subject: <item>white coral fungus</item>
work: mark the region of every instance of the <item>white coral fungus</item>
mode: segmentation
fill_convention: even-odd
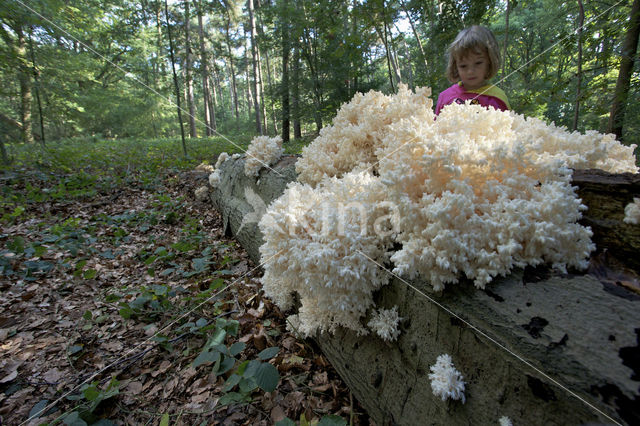
[[[290,183],[282,196],[271,204],[259,223],[265,242],[260,248],[262,259],[266,264],[262,281],[265,292],[277,305],[286,310],[293,304],[292,293],[297,292],[300,297],[301,306],[298,314],[300,332],[307,336],[319,331],[332,331],[338,326],[344,326],[365,335],[368,331],[359,323],[359,319],[373,303],[372,292],[388,282],[388,275],[370,260],[383,261],[391,240],[390,236],[378,235],[374,230],[379,217],[387,212],[377,207],[377,203],[384,198],[385,185],[368,172],[359,172],[345,175],[343,179],[327,178],[314,189],[308,185],[295,182]]]
[[[367,325],[371,330],[376,332],[384,341],[395,341],[398,337],[400,333],[398,326],[401,319],[398,314],[396,305],[391,309],[381,309],[376,311]]]
[[[327,175],[340,177],[353,170],[363,170],[376,165],[377,158],[376,152],[391,129],[389,124],[412,116],[417,121],[433,122],[432,101],[429,97],[431,93],[430,88],[417,88],[415,94],[408,90],[406,85],[401,85],[397,95],[385,95],[379,92],[371,91],[365,94],[357,93],[349,103],[342,105],[331,125],[322,129],[318,138],[302,150],[302,157],[296,164],[296,170],[299,174],[298,180],[314,186]]]
[[[246,176],[257,176],[260,169],[273,164],[280,158],[283,152],[282,144],[282,140],[280,136],[271,138],[267,136],[256,136],[251,142],[246,152],[245,168],[244,168]]]
[[[436,364],[430,367],[431,372],[428,376],[431,381],[431,385],[433,394],[439,397],[444,401],[449,398],[456,400],[462,400],[463,404],[466,401],[464,393],[465,387],[465,383],[461,374],[454,366],[450,355],[443,354],[437,357]]]
[[[447,106],[434,122],[428,89],[417,89],[415,95],[402,85],[397,95],[387,96],[374,92],[355,96],[351,103],[342,106],[331,126],[324,128],[319,137],[305,149],[296,166],[300,182],[290,185],[282,198],[271,205],[261,226],[265,241],[261,251],[265,267],[265,290],[280,305],[289,306],[293,291],[301,295],[300,323],[302,331],[331,330],[340,324],[361,332],[364,328],[356,321],[372,304],[371,292],[387,282],[374,262],[393,261],[395,273],[424,278],[438,291],[465,276],[480,288],[516,267],[549,263],[563,271],[567,266],[584,267],[593,247],[590,229],[576,223],[585,209],[571,184],[571,168],[598,168],[611,172],[636,172],[634,146],[625,147],[608,135],[591,132],[580,134],[511,112],[504,112],[468,104]],[[353,202],[359,203],[367,213],[375,206],[390,205],[399,218],[391,233],[373,235],[370,221],[365,232],[340,233],[340,225],[332,223],[321,235],[323,204]],[[336,217],[336,206],[329,209],[332,220],[351,226],[358,215],[349,214],[345,221]],[[306,223],[312,232],[291,234],[287,228]],[[396,243],[401,248],[394,253],[386,251]]]
[[[640,224],[640,198],[634,198],[634,202],[628,204],[625,208],[625,216],[623,220],[625,223],[637,225]]]
[[[200,201],[206,200],[208,195],[208,187],[206,186],[201,186],[195,190],[195,198]]]
[[[213,172],[214,168],[214,167],[209,164],[202,162],[195,168],[196,171],[209,172]]]
[[[499,420],[499,426],[513,426],[512,422],[509,417],[505,416],[502,416]]]
[[[219,155],[216,162],[215,167],[217,169],[228,159],[230,158],[227,152],[223,152],[219,154]]]
[[[212,188],[216,188],[220,181],[221,177],[219,169],[215,169],[213,173],[210,174],[208,179],[209,183],[209,184]]]

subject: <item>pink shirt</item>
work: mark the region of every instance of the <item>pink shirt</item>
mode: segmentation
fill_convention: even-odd
[[[435,114],[438,115],[441,109],[445,106],[454,102],[461,104],[470,99],[472,104],[478,104],[487,107],[491,106],[496,109],[504,111],[510,109],[507,98],[503,91],[495,86],[488,85],[472,91],[466,91],[460,82],[453,85],[439,94],[436,107]]]

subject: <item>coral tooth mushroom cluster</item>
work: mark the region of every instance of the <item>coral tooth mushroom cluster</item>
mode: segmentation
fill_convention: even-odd
[[[291,306],[294,292],[301,297],[297,325],[305,335],[347,327],[361,333],[369,332],[360,321],[374,305],[372,294],[389,280],[381,265],[390,265],[394,273],[409,277],[419,276],[438,291],[466,276],[482,289],[497,276],[507,274],[515,267],[548,263],[559,269],[584,266],[592,249],[591,230],[576,223],[585,209],[571,184],[571,168],[597,168],[612,172],[637,172],[632,147],[623,146],[611,136],[592,132],[580,134],[511,112],[503,112],[474,105],[448,105],[434,121],[429,89],[416,89],[415,94],[402,85],[395,96],[372,92],[356,95],[350,103],[343,105],[330,127],[324,128],[319,137],[306,148],[296,166],[300,181],[290,184],[284,194],[269,207],[260,224],[265,242],[260,249],[265,268],[263,282],[266,294],[285,309]],[[385,337],[397,338],[390,315],[388,328],[374,321],[377,329],[386,329]]]

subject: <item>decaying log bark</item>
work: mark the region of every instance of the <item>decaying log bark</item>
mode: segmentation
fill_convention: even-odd
[[[573,175],[573,183],[577,188],[577,195],[582,198],[584,204],[588,206],[588,210],[584,215],[581,223],[592,228],[594,235],[592,239],[600,252],[606,248],[609,252],[635,270],[640,271],[640,226],[623,223],[625,206],[632,202],[634,197],[640,197],[640,174],[612,174],[599,170],[576,170]]]
[[[482,292],[468,282],[450,286],[443,292],[434,294],[425,282],[395,279],[376,295],[376,305],[387,308],[397,306],[403,320],[399,340],[389,344],[372,335],[359,337],[349,330],[318,336],[319,345],[361,403],[378,424],[437,425],[497,424],[499,418],[505,414],[516,424],[564,424],[607,423],[640,424],[640,294],[633,291],[633,285],[618,286],[619,281],[631,281],[636,285],[634,272],[611,273],[603,259],[608,253],[632,267],[638,267],[640,227],[623,224],[624,205],[640,195],[639,175],[612,175],[597,171],[576,171],[573,181],[588,208],[582,221],[593,228],[598,255],[587,273],[560,274],[544,268],[527,268],[495,280]],[[244,159],[227,160],[221,167],[222,180],[211,196],[213,203],[222,213],[225,225],[244,247],[255,262],[260,263],[258,249],[263,240],[256,224],[267,205],[284,191],[287,183],[295,179],[295,157],[285,157],[270,170],[262,169],[257,180],[244,176]],[[449,353],[466,382],[466,403],[443,401],[433,395],[428,377],[429,368],[441,353]]]

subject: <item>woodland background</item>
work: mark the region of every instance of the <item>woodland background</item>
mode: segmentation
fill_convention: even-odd
[[[12,143],[80,138],[101,139],[137,138],[206,137],[219,133],[240,140],[256,134],[282,134],[285,141],[317,133],[355,93],[374,89],[390,94],[401,84],[432,87],[434,98],[450,84],[444,76],[447,47],[461,28],[473,24],[490,26],[504,51],[504,65],[494,81],[505,90],[515,111],[574,129],[613,132],[627,143],[639,142],[640,82],[637,63],[638,19],[629,19],[639,2],[609,0],[560,2],[549,0],[496,1],[492,0],[435,1],[387,0],[174,0],[167,3],[162,0],[5,0],[0,11],[0,138],[5,159]],[[175,103],[183,110],[178,115]]]
[[[261,293],[259,270],[235,242],[225,237],[221,219],[208,203],[195,199],[194,189],[207,184],[208,167],[221,152],[242,152],[256,134],[283,135],[286,153],[298,153],[357,91],[395,92],[400,84],[432,87],[433,98],[450,84],[445,78],[446,48],[461,28],[477,23],[491,27],[506,54],[503,67],[494,81],[507,92],[514,111],[574,129],[615,132],[624,143],[640,143],[640,82],[637,59],[640,0],[557,1],[262,0],[1,0],[0,13],[0,423],[59,424],[259,424],[370,424],[370,420],[313,341],[300,339],[286,330],[283,314]]]

